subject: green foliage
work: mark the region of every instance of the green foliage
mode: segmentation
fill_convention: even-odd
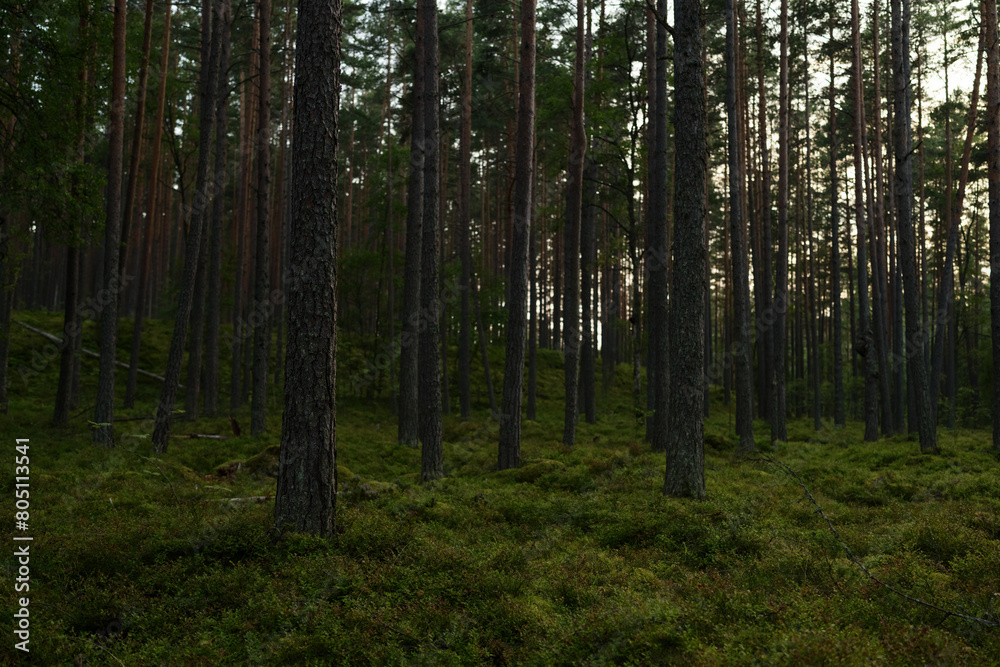
[[[649,451],[631,419],[630,377],[623,371],[609,393],[599,395],[599,424],[580,424],[577,447],[562,448],[561,356],[546,351],[539,355],[539,420],[523,423],[523,467],[496,472],[496,425],[479,399],[471,421],[445,418],[447,477],[425,486],[419,482],[419,451],[396,446],[394,421],[387,401],[343,397],[338,403],[338,537],[334,542],[271,530],[281,400],[273,403],[268,436],[173,440],[168,455],[152,456],[143,421],[120,423],[120,445],[111,451],[92,445],[83,413],[66,429],[51,428],[37,414],[50,398],[56,371],[48,366],[12,395],[11,415],[0,417],[0,431],[32,440],[32,508],[32,649],[55,665],[81,658],[99,664],[667,664],[690,665],[800,664],[995,664],[1000,658],[998,633],[904,600],[859,573],[796,484],[763,462],[735,459],[733,424],[716,391],[705,431],[708,499],[697,502],[662,497],[663,458]],[[862,444],[860,424],[814,431],[810,422],[791,421],[788,442],[773,453],[799,474],[837,527],[845,544],[879,578],[912,596],[986,620],[1000,617],[995,583],[1000,561],[1000,482],[987,433],[963,430],[940,434],[941,456],[924,456],[905,436]],[[29,364],[42,339],[17,327],[12,334],[12,368]],[[170,338],[155,320],[148,331],[150,367],[162,366]],[[181,431],[228,434],[228,420],[205,419]],[[143,379],[137,413],[148,412],[156,397],[156,382]],[[48,330],[58,327],[58,316],[24,313],[17,316]],[[83,395],[97,383],[84,359]],[[1,485],[10,499],[13,475],[10,467]]]

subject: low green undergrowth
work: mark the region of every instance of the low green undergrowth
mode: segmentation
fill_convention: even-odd
[[[175,438],[165,456],[151,453],[148,420],[122,423],[116,450],[93,446],[83,410],[66,429],[47,425],[57,369],[47,366],[21,386],[13,374],[11,413],[0,420],[10,454],[1,483],[8,512],[13,512],[13,438],[31,438],[31,651],[38,664],[214,665],[235,664],[831,665],[996,664],[1000,661],[1000,631],[940,610],[1000,623],[1000,477],[986,431],[940,431],[940,455],[926,456],[905,436],[862,444],[860,425],[814,431],[809,420],[789,424],[790,441],[767,452],[797,473],[797,480],[761,459],[739,460],[730,409],[715,399],[706,426],[707,499],[699,502],[662,497],[663,456],[649,451],[631,413],[630,374],[624,367],[609,394],[599,394],[599,423],[579,425],[577,447],[563,449],[559,355],[544,354],[538,422],[524,422],[521,469],[495,471],[497,426],[481,404],[470,421],[445,417],[446,478],[427,485],[419,483],[419,451],[395,444],[395,423],[388,403],[344,396],[338,404],[338,536],[334,542],[271,530],[281,398],[274,396],[268,435],[220,440]],[[174,433],[233,434],[228,417],[176,424]],[[12,367],[29,362],[43,339],[14,330]],[[13,619],[16,561],[8,554],[4,561],[4,619]],[[160,329],[148,354],[153,372],[161,372],[168,338]],[[123,414],[141,416],[155,400],[157,384],[143,380],[138,409]],[[881,582],[941,609],[916,604],[882,586],[852,563],[844,546]],[[806,484],[841,536],[835,537],[797,482]],[[97,372],[84,371],[83,396],[89,396]],[[53,326],[56,317],[26,313],[40,326]],[[10,632],[1,654],[17,658]],[[767,443],[766,425],[758,424],[758,441]],[[248,426],[246,409],[232,417]]]

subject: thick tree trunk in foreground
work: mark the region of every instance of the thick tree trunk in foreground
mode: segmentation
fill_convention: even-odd
[[[665,495],[701,498],[705,495],[702,404],[703,399],[704,275],[704,264],[707,260],[704,235],[707,214],[704,196],[707,173],[707,148],[705,134],[705,81],[703,76],[701,10],[699,0],[674,0],[675,27],[674,56],[676,158],[674,212],[674,269],[671,286],[670,329],[670,372],[673,385],[670,390],[669,427],[666,451]],[[727,18],[732,16],[732,0],[727,1]]]
[[[337,168],[337,129],[339,94],[341,0],[299,0],[296,44],[292,151],[291,210],[289,241],[292,261],[287,308],[289,323],[285,378],[285,396],[274,522],[277,529],[287,527],[329,538],[334,536],[336,497],[336,392]]]
[[[126,80],[126,13],[127,3],[123,0],[115,0],[114,9],[112,78],[107,193],[104,256],[103,289],[109,291],[112,297],[101,312],[100,343],[100,362],[97,399],[94,420],[94,441],[107,447],[113,447],[114,383],[115,356],[118,324],[118,294],[121,288],[118,266],[121,219],[121,190],[124,123],[124,100]]]
[[[521,39],[515,171],[513,221],[508,312],[506,351],[498,459],[498,470],[520,466],[521,403],[527,331],[528,283],[528,261],[534,169],[533,160],[535,108],[534,94],[535,58],[535,0],[523,0],[521,6]]]
[[[929,403],[926,362],[923,354],[919,281],[916,263],[916,247],[912,216],[913,183],[912,178],[910,120],[910,79],[909,36],[910,0],[892,0],[892,40],[895,120],[895,190],[899,236],[900,260],[904,283],[906,336],[907,342],[908,382],[913,382],[915,399],[915,417],[918,421],[918,427],[921,451],[925,453],[937,453],[936,435]]]

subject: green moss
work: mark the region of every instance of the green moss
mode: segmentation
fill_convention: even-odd
[[[129,664],[511,664],[545,665],[1000,664],[999,634],[912,603],[871,581],[846,557],[845,544],[881,581],[938,606],[985,618],[1000,616],[995,581],[1000,565],[1000,480],[988,433],[964,429],[940,434],[941,455],[925,456],[905,436],[863,444],[861,424],[815,430],[810,420],[789,420],[789,441],[772,449],[810,489],[844,542],[836,540],[794,479],[760,461],[736,459],[734,423],[716,388],[705,429],[707,498],[698,502],[662,497],[663,455],[651,452],[632,414],[630,369],[620,368],[609,392],[598,393],[598,424],[578,423],[575,447],[563,448],[562,357],[553,351],[539,353],[538,420],[522,422],[521,468],[495,471],[498,430],[482,391],[474,396],[472,418],[444,417],[446,477],[428,485],[420,481],[420,450],[398,446],[389,400],[358,398],[342,386],[338,395],[336,540],[271,531],[280,428],[281,391],[275,392],[266,435],[251,438],[246,407],[233,414],[245,434],[223,440],[174,438],[166,455],[152,454],[150,420],[120,422],[120,445],[112,452],[92,445],[84,414],[62,430],[47,424],[58,368],[44,365],[24,382],[13,374],[11,413],[0,417],[0,431],[32,438],[32,504],[38,510],[32,565],[37,639],[48,661]],[[171,323],[152,320],[143,335],[143,364],[156,372],[166,361]],[[12,334],[12,367],[29,366],[44,340],[15,326]],[[173,431],[233,435],[228,414],[192,423],[177,421]],[[158,397],[158,383],[143,379],[136,408],[118,416],[147,416]],[[26,313],[17,316],[49,331],[59,330],[58,314]],[[96,365],[84,359],[82,396],[94,394]],[[368,348],[348,340],[344,359],[361,364]],[[759,444],[770,446],[766,423],[754,422]],[[503,351],[495,346],[489,351],[496,371]],[[93,344],[94,326],[87,324],[84,344]],[[12,494],[11,475],[0,486]]]

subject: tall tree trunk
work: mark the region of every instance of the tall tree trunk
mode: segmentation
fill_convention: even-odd
[[[983,0],[982,8],[987,56],[987,108],[988,148],[987,152],[989,223],[991,326],[993,377],[993,439],[994,453],[1000,458],[1000,36],[998,32],[996,0]]]
[[[893,436],[894,421],[888,358],[887,285],[884,201],[882,155],[881,71],[880,60],[881,55],[878,22],[879,10],[877,4],[873,9],[872,29],[873,35],[873,75],[874,83],[873,116],[875,191],[871,232],[871,252],[874,301],[873,318],[882,408],[881,427],[884,436]]]
[[[134,406],[137,384],[139,355],[141,347],[142,326],[147,305],[147,292],[149,288],[149,274],[155,222],[159,213],[156,208],[158,191],[161,144],[165,109],[167,71],[169,64],[170,28],[172,12],[171,2],[168,0],[166,4],[160,62],[158,98],[153,135],[147,197],[146,214],[140,257],[136,307],[125,401],[125,407],[130,409]]]
[[[915,238],[912,221],[912,201],[913,197],[910,132],[910,75],[909,40],[910,0],[892,0],[892,40],[895,108],[894,121],[896,158],[895,173],[895,188],[898,226],[900,239],[900,262],[903,275],[905,293],[908,372],[908,381],[914,383],[915,405],[915,416],[918,421],[921,451],[925,453],[937,452],[935,430],[932,423],[927,384],[927,370],[921,343],[921,320]]]
[[[756,21],[758,86],[758,122],[760,161],[760,192],[759,213],[756,217],[759,230],[755,235],[759,240],[760,252],[754,254],[755,262],[760,264],[760,269],[754,273],[760,275],[760,294],[763,302],[757,304],[757,329],[759,333],[758,342],[760,353],[758,361],[759,385],[759,416],[763,419],[770,419],[775,369],[774,353],[775,349],[774,338],[775,334],[774,313],[775,307],[772,300],[772,285],[773,255],[771,212],[771,182],[770,161],[767,138],[769,134],[766,115],[766,86],[764,72],[765,47],[763,43],[760,0],[758,0]],[[743,207],[747,206],[744,194]],[[772,322],[764,321],[765,317]]]
[[[118,295],[121,286],[118,268],[118,249],[120,240],[122,159],[124,132],[124,100],[126,80],[126,15],[127,3],[123,0],[115,0],[114,8],[112,78],[105,239],[105,252],[103,289],[109,291],[112,296],[101,312],[101,321],[99,346],[101,351],[97,398],[94,420],[94,441],[109,448],[114,446],[113,429],[114,407],[114,377],[118,319]]]
[[[337,127],[339,99],[341,0],[299,0],[295,64],[295,104],[293,112],[293,177],[291,181],[290,255],[296,261],[289,284],[288,306],[289,328],[285,383],[285,396],[274,520],[275,528],[307,532],[326,538],[334,538],[337,478],[336,469],[337,211]]]
[[[565,356],[565,402],[563,444],[568,447],[574,446],[578,409],[578,381],[581,338],[579,309],[580,293],[580,231],[582,215],[583,171],[586,154],[586,136],[583,117],[584,109],[584,0],[577,0],[576,48],[575,52],[573,110],[569,148],[565,242],[565,282],[564,293],[565,299],[563,333]]]
[[[219,53],[214,32],[221,22],[211,19],[212,10],[210,0],[204,0],[203,5],[202,68],[200,91],[200,116],[199,153],[197,169],[195,194],[186,242],[183,271],[178,297],[176,318],[160,400],[156,412],[156,420],[152,438],[155,451],[162,454],[167,451],[170,433],[171,421],[182,364],[184,347],[194,294],[194,286],[200,251],[201,232],[208,202],[206,195],[208,188],[208,168],[218,75]],[[215,13],[220,11],[217,3]]]
[[[753,378],[751,362],[749,277],[748,257],[744,217],[745,205],[745,167],[740,149],[743,139],[740,118],[742,114],[738,88],[736,19],[735,0],[726,0],[726,57],[727,75],[726,98],[729,162],[729,185],[730,237],[734,293],[735,341],[731,347],[735,365],[737,413],[736,418],[736,430],[740,440],[739,450],[744,454],[755,451],[756,446],[753,434]]]
[[[657,20],[656,31],[656,54],[655,93],[652,117],[654,141],[652,146],[653,166],[649,187],[647,267],[647,302],[649,306],[649,361],[647,365],[651,372],[647,379],[650,384],[653,401],[646,409],[652,412],[650,422],[652,451],[665,452],[668,446],[670,348],[668,328],[670,324],[667,303],[669,262],[667,183],[667,35],[665,27]],[[659,0],[656,12],[662,17],[666,17],[666,0]],[[694,65],[687,60],[692,55],[685,52],[683,65],[689,68]],[[697,126],[697,119],[691,119],[692,127]],[[676,85],[691,86],[691,81]],[[690,96],[691,92],[685,88],[684,92]]]
[[[440,141],[438,74],[439,65],[437,8],[435,0],[423,0],[418,10],[423,16],[424,47],[422,61],[417,65],[424,68],[423,127],[425,153],[423,185],[423,210],[421,250],[420,305],[422,331],[419,338],[418,364],[419,378],[418,394],[419,426],[418,436],[421,443],[421,479],[427,481],[443,476],[441,369],[439,334],[438,246],[440,239],[439,201],[440,173],[439,153]]]
[[[459,194],[456,239],[461,267],[459,279],[460,299],[459,339],[458,344],[460,410],[462,421],[468,420],[471,415],[471,338],[469,288],[471,272],[471,246],[470,231],[471,209],[471,167],[472,63],[473,37],[472,0],[466,0],[465,15],[465,68],[463,76],[462,107],[459,166]]]
[[[273,306],[270,295],[270,212],[269,207],[270,173],[270,17],[271,9],[270,0],[259,0],[258,5],[260,28],[260,60],[258,80],[258,117],[256,179],[257,193],[257,216],[255,276],[255,308],[253,379],[253,388],[251,406],[251,435],[259,435],[265,433],[271,335],[270,330],[270,316]]]
[[[830,61],[829,106],[830,112],[829,128],[830,144],[830,174],[831,188],[830,209],[831,231],[831,274],[833,365],[834,381],[834,427],[842,427],[846,425],[845,395],[843,380],[843,328],[841,308],[840,259],[839,198],[838,187],[839,183],[837,167],[837,112],[835,100],[834,55],[831,52]],[[831,3],[830,30],[830,42],[833,43],[833,28],[835,20]]]
[[[215,416],[218,411],[219,389],[219,347],[221,308],[222,237],[225,212],[226,157],[228,106],[228,71],[230,55],[231,13],[231,0],[223,0],[221,11],[221,45],[217,99],[215,114],[215,149],[214,176],[215,188],[211,224],[208,241],[207,305],[207,325],[205,335],[205,367],[204,396],[205,412],[207,416]]]
[[[870,320],[871,316],[868,288],[866,233],[869,225],[866,215],[863,181],[864,161],[864,102],[858,0],[852,0],[852,24],[853,80],[855,104],[854,115],[855,215],[857,231],[857,253],[859,316],[859,330],[854,349],[863,361],[864,388],[865,441],[876,441],[878,437],[878,374],[877,357]]]
[[[981,30],[975,75],[968,113],[968,120],[957,193],[951,198],[951,187],[948,188],[949,201],[946,206],[947,234],[945,259],[939,284],[931,367],[930,398],[932,410],[937,411],[940,382],[944,365],[945,347],[945,324],[949,319],[954,297],[954,284],[955,258],[969,170],[973,138],[975,133],[976,118],[982,69],[983,53],[985,49],[984,35]],[[956,345],[958,341],[952,340],[952,345]],[[947,150],[950,157],[950,145]],[[938,423],[935,415],[934,424]]]
[[[153,0],[146,0],[142,49],[142,56],[139,74],[135,117],[125,202],[122,211],[123,215],[119,253],[119,266],[124,278],[128,265],[127,259],[128,255],[130,225],[132,220],[142,149],[143,130],[146,111],[146,100],[149,63],[152,33]],[[118,297],[119,305],[121,304],[121,293]]]
[[[526,418],[530,421],[537,421],[537,362],[538,332],[537,269],[537,245],[536,238],[540,234],[532,231],[529,241],[529,283],[530,287],[529,300],[528,380]]]
[[[535,54],[535,0],[523,0],[521,7],[521,38],[515,172],[512,245],[509,277],[507,338],[498,459],[498,470],[520,466],[520,443],[521,401],[527,330],[528,284],[528,261],[534,174],[533,161],[535,106],[534,98]]]
[[[406,240],[402,316],[403,322],[400,356],[398,436],[399,444],[410,447],[417,447],[419,442],[418,380],[419,339],[421,335],[421,275],[424,165],[426,160],[424,134],[424,43],[423,12],[417,10],[414,79],[412,88],[413,110],[412,115],[410,165],[407,196]]]
[[[787,441],[785,371],[787,353],[786,316],[789,308],[788,285],[788,263],[789,147],[788,34],[788,0],[781,0],[780,23],[779,145],[778,170],[778,253],[775,273],[774,326],[773,342],[774,346],[774,378],[772,403],[770,407],[771,441]],[[766,181],[763,186],[769,187]]]
[[[57,425],[66,425],[69,421],[69,412],[73,403],[73,386],[75,378],[77,357],[76,353],[77,343],[82,333],[78,303],[81,252],[79,246],[81,240],[74,231],[66,253],[63,339],[61,348],[60,371],[54,408],[53,423]],[[87,100],[88,64],[85,58],[79,73],[80,90],[76,100],[75,118],[77,134],[77,159],[82,163],[85,159],[85,144],[88,116],[86,112]],[[81,51],[86,51],[91,38],[89,2],[81,2],[79,22]],[[80,196],[80,184],[77,179],[73,179],[73,197]],[[0,278],[0,292],[4,291]]]
[[[704,276],[706,257],[704,235],[707,213],[704,195],[707,176],[707,147],[705,135],[705,82],[703,70],[701,0],[674,0],[675,33],[673,58],[675,90],[674,126],[676,131],[676,148],[674,214],[674,271],[671,284],[670,331],[670,368],[672,387],[669,396],[670,403],[664,495],[702,498],[705,494],[702,404],[703,400]],[[727,0],[727,45],[730,56],[729,65],[735,83],[734,41],[734,0]]]

